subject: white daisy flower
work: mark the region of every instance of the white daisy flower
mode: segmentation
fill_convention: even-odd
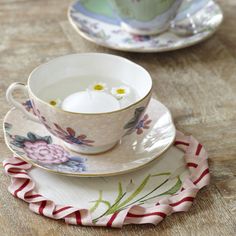
[[[49,103],[50,105],[55,107],[59,107],[61,104],[61,100],[57,98],[58,99],[50,100]]]
[[[111,90],[111,94],[113,95],[118,99],[122,99],[124,97],[128,96],[130,92],[130,88],[125,86],[122,86],[118,87],[113,87]]]
[[[90,85],[90,89],[91,89],[95,91],[103,91],[107,90],[107,85],[105,83],[99,82],[94,83],[91,87]]]

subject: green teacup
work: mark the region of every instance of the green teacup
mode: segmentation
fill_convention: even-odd
[[[121,20],[121,27],[130,32],[131,33],[144,35],[151,34],[155,34],[160,33],[169,28],[170,22],[174,19],[183,0],[109,0],[114,11]]]

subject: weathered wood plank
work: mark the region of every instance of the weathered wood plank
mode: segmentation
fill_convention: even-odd
[[[98,228],[68,226],[62,222],[50,220],[30,212],[26,203],[16,199],[8,193],[9,178],[1,173],[0,190],[0,231],[2,236],[39,235],[87,235],[209,235],[236,235],[236,144],[236,69],[235,65],[236,59],[236,35],[235,22],[236,18],[235,11],[236,4],[234,0],[218,0],[225,13],[225,21],[219,31],[211,38],[205,42],[190,48],[162,54],[143,54],[119,52],[101,47],[82,39],[69,24],[66,18],[67,7],[69,2],[65,0],[58,1],[54,0],[0,0],[0,34],[1,38],[0,49],[0,104],[1,108],[0,123],[9,108],[5,101],[5,91],[8,85],[14,81],[24,82],[33,68],[50,59],[65,54],[77,52],[104,52],[124,56],[140,64],[150,71],[154,81],[154,90],[156,97],[169,107],[174,117],[177,128],[198,138],[208,150],[209,154],[212,179],[211,186],[200,192],[190,211],[186,213],[175,214],[167,218],[158,226],[145,225],[141,226],[125,226],[122,230]],[[1,160],[11,155],[10,151],[5,146],[1,127],[0,144]],[[18,92],[17,96],[24,98]]]

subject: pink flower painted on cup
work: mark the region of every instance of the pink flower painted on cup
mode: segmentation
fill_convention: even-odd
[[[64,150],[62,146],[55,144],[49,144],[45,141],[43,140],[39,140],[35,142],[31,142],[29,141],[24,142],[24,148],[23,148],[29,158],[37,161],[43,163],[57,164],[65,162],[69,160],[69,153],[65,150]]]

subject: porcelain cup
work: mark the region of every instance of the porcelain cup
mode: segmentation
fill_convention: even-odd
[[[61,139],[66,147],[74,151],[87,154],[92,154],[104,152],[115,146],[122,138],[126,134],[132,133],[143,114],[145,109],[150,101],[152,88],[152,80],[148,72],[142,67],[122,57],[107,54],[97,53],[84,53],[80,54],[72,54],[56,58],[46,63],[41,65],[32,71],[28,79],[27,85],[18,82],[11,84],[7,90],[6,95],[8,102],[20,110],[30,119],[36,122],[40,122],[52,134]],[[44,88],[56,83],[68,77],[88,75],[92,72],[96,75],[110,77],[129,85],[137,92],[139,98],[130,105],[121,109],[109,112],[101,113],[78,113],[65,111],[57,107],[52,106],[48,102],[43,100],[42,95]],[[29,99],[33,112],[28,112],[22,104],[13,97],[13,92],[18,89],[28,92]]]
[[[141,35],[145,35],[156,34],[161,33],[169,28],[174,30],[177,34],[178,33],[175,28],[174,19],[178,12],[180,8],[183,9],[190,7],[194,2],[197,2],[201,0],[109,0],[110,5],[114,12],[120,20],[121,27],[127,31],[131,33]],[[191,24],[191,19],[189,23]]]

